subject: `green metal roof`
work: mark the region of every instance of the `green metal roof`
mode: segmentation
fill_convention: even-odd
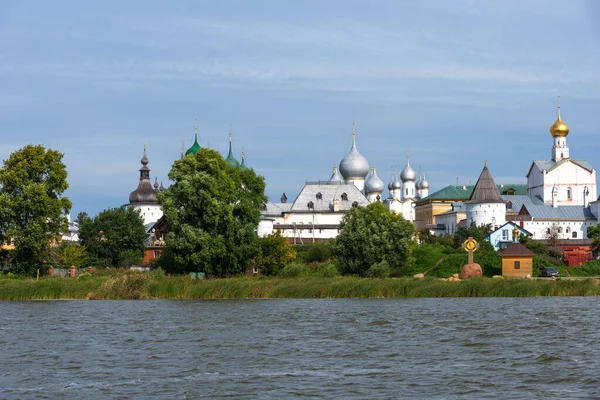
[[[201,148],[197,140],[197,133],[195,133],[195,140],[193,145],[187,150],[185,154],[187,155],[190,154],[196,155],[199,151]]]
[[[475,185],[450,185],[417,201],[419,202],[434,200],[463,201],[467,201],[470,197]],[[509,190],[512,189],[515,191],[514,195],[527,195],[527,184],[505,184],[501,185],[496,185],[501,195],[508,195]]]

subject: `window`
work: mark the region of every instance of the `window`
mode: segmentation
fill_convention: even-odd
[[[347,193],[343,192],[345,193],[342,193],[341,198],[343,201],[347,201],[348,199]]]
[[[558,233],[562,233],[562,227],[558,227]]]
[[[509,230],[506,229],[502,230],[502,239],[503,241],[507,241],[508,239],[508,231]]]
[[[358,203],[359,202],[355,201],[352,203],[352,207],[354,208],[358,207]]]
[[[567,200],[572,200],[572,192],[570,187],[568,188],[567,189]]]
[[[154,258],[159,258],[161,254],[160,255],[160,251],[154,251]]]
[[[314,204],[311,200],[307,205],[308,209],[314,209]]]
[[[515,189],[511,188],[507,190],[507,195],[515,195]]]
[[[320,192],[316,194],[316,199],[318,200],[322,200],[322,193]]]
[[[574,231],[572,233],[572,238],[577,238],[577,233],[578,232]]]
[[[258,274],[258,269],[257,267],[253,267],[252,273],[254,274]]]
[[[520,269],[520,261],[515,261],[514,264],[514,269],[516,270]]]
[[[568,227],[567,226],[566,231],[567,234],[570,233],[570,227]]]

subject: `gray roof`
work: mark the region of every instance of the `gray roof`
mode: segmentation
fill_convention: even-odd
[[[354,184],[338,184],[312,183],[308,182],[303,188],[294,202],[290,211],[295,212],[299,211],[304,212],[322,212],[333,211],[333,199],[339,199],[339,211],[346,211],[352,208],[352,204],[356,201],[359,206],[367,206],[369,202],[361,191]],[[311,201],[314,207],[309,210],[308,205]],[[347,200],[342,199],[345,192]],[[320,193],[320,199],[316,196]]]
[[[528,176],[531,171],[531,168],[536,167],[541,171],[545,170],[550,171],[555,168],[561,165],[566,163],[571,162],[589,171],[593,171],[593,168],[589,162],[585,160],[575,160],[570,158],[566,158],[558,162],[551,160],[537,160],[533,161],[532,165],[527,176]]]
[[[561,205],[555,208],[550,204],[545,204],[539,196],[533,197],[522,195],[506,195],[501,197],[508,203],[509,199],[512,203],[512,212],[519,212],[523,206],[525,206],[530,215],[535,219],[544,220],[596,220],[596,219],[591,212],[589,207],[584,208],[583,206],[578,205],[567,206]]]
[[[466,203],[504,203],[504,202],[488,168],[485,165],[484,167],[469,199]]]
[[[292,203],[274,203],[269,201],[265,204],[265,208],[261,211],[261,215],[266,216],[277,216],[281,215],[282,212],[287,211],[292,207]]]

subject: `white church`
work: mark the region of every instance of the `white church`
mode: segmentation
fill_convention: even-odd
[[[585,160],[572,159],[567,145],[568,127],[562,120],[560,112],[560,97],[557,120],[549,127],[553,140],[550,159],[533,161],[527,173],[527,195],[501,194],[498,189],[504,185],[496,185],[488,168],[485,166],[468,200],[452,204],[453,210],[436,216],[436,223],[432,233],[437,234],[452,234],[461,220],[467,227],[474,223],[478,225],[491,224],[494,229],[502,228],[508,220],[526,231],[535,239],[545,239],[554,231],[558,231],[558,239],[587,239],[587,227],[598,224],[600,215],[600,202],[597,198],[596,179],[596,170]],[[512,230],[507,228],[506,242],[512,241]]]
[[[378,176],[376,164],[371,168],[366,158],[359,153],[356,144],[356,135],[353,122],[351,151],[339,162],[339,169],[335,165],[331,177],[328,181],[306,182],[304,186],[294,201],[289,204],[286,194],[282,195],[280,203],[269,202],[264,206],[258,232],[260,236],[265,236],[277,231],[296,244],[330,240],[339,234],[341,221],[345,213],[353,207],[365,206],[376,201],[382,202],[388,209],[403,215],[409,221],[414,222],[414,200],[428,196],[429,184],[423,175],[417,179],[417,174],[412,167],[407,152],[407,164],[400,174],[393,174],[388,185],[389,197],[384,198],[385,184]]]

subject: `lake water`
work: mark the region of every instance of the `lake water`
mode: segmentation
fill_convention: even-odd
[[[0,399],[99,399],[114,398],[137,399],[256,399],[328,398],[337,399],[459,399],[600,399],[600,298],[551,298],[382,299],[179,301],[64,301],[0,302]]]

